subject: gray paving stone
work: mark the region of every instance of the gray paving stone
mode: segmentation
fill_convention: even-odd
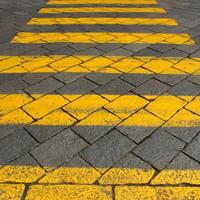
[[[89,92],[94,89],[98,87],[96,84],[84,78],[80,78],[80,79],[74,81],[68,84],[57,90],[59,92],[57,93],[64,94],[84,94]]]
[[[172,45],[168,44],[167,45],[165,44],[153,44],[155,45],[151,45],[150,48],[151,49],[155,50],[161,53],[164,53],[176,47],[177,45],[170,44]]]
[[[193,98],[199,94],[200,94],[200,86],[197,85],[192,83],[192,82],[185,80],[184,80],[180,82],[169,90],[170,93],[175,95],[176,96],[191,96],[191,98]]]
[[[123,157],[130,151],[135,147],[135,143],[134,143],[130,140],[117,131],[113,129],[110,133],[103,137],[98,140],[90,146],[80,153],[81,157],[85,160],[92,164],[94,167],[99,168],[109,168]],[[102,169],[103,172],[106,169]]]
[[[126,73],[124,74],[120,77],[120,78],[126,81],[135,86],[137,86],[141,85],[141,84],[155,76],[154,74],[136,74]],[[150,72],[147,70],[146,70],[146,71]]]
[[[101,71],[96,71],[98,72],[89,73],[91,74],[86,75],[87,78],[96,83],[100,85],[103,85],[108,82],[120,76],[120,73],[115,73],[117,74],[111,73],[104,73],[102,72],[101,74]]]
[[[184,151],[184,152],[190,156],[191,157],[198,161],[200,161],[200,134],[198,134],[198,136],[194,138],[190,144],[188,144]]]
[[[161,82],[154,79],[151,79],[147,81],[138,87],[137,87],[132,91],[140,95],[144,96],[148,95],[147,96],[151,95],[154,97],[146,97],[149,99],[154,99],[156,94],[156,96],[159,96],[160,95],[169,89],[169,86]]]
[[[136,53],[150,46],[149,44],[129,44],[124,46],[123,47],[123,48],[135,53]]]
[[[65,128],[67,127],[65,126],[38,126],[30,125],[25,127],[28,132],[40,143],[43,143],[44,142],[55,135],[59,132]]]
[[[12,134],[9,135],[1,140],[0,141],[0,164],[3,165],[4,165],[20,156],[20,155],[24,154],[34,148],[38,144],[25,130],[21,129],[22,130],[18,130]]]
[[[112,80],[109,82],[108,82],[102,86],[94,90],[96,92],[99,94],[116,94],[118,95],[126,93],[135,87],[118,78],[113,80]]]
[[[31,153],[34,157],[42,166],[54,168],[60,165],[66,161],[67,161],[80,151],[87,146],[87,143],[83,140],[71,130],[70,129],[66,129],[61,132],[38,147],[31,151]]]
[[[133,151],[133,152],[144,160],[151,163],[154,167],[160,170],[164,168],[179,152],[180,151],[184,148],[185,144],[181,141],[170,135],[166,132],[162,130],[159,130],[156,132],[151,136],[136,147]]]
[[[30,94],[46,94],[54,91],[59,88],[63,86],[65,84],[63,84],[55,79],[51,77],[48,78],[34,85],[30,86],[25,89],[26,92]]]

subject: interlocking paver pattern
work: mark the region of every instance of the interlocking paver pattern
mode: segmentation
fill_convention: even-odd
[[[159,0],[110,0],[106,1],[96,0],[91,1],[85,0],[22,0],[18,1],[9,0],[0,2],[0,116],[0,199],[5,200],[75,199],[94,200],[132,200],[147,199],[172,200],[199,199],[200,193],[200,108],[200,15],[199,11],[200,7],[198,0],[171,0],[167,1]]]

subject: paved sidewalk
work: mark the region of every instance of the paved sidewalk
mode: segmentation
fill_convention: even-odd
[[[200,2],[196,0],[158,0],[111,0],[105,1],[95,0],[91,1],[87,0],[8,0],[0,2],[0,23],[1,27],[0,38],[0,200],[136,200],[200,200],[200,147]]]

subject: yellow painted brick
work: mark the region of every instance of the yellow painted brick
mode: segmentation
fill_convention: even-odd
[[[200,195],[200,188],[196,187],[188,186],[190,187],[159,187],[139,186],[119,186],[118,188],[117,186],[115,190],[116,198],[114,199],[119,200],[159,200],[174,200],[193,199],[198,200]]]
[[[59,200],[63,199],[68,200],[81,200],[79,199],[86,200],[92,200],[96,199],[101,200],[112,200],[112,188],[109,186],[102,186],[82,185],[37,185],[33,186],[30,186],[26,198],[26,200],[42,200],[40,199],[46,200],[48,199]]]
[[[35,166],[27,166],[11,165],[7,165],[0,169],[0,182],[6,182],[23,183],[30,183],[34,182],[45,174],[45,172],[41,167]]]
[[[43,125],[60,126],[58,125],[63,126],[70,126],[76,122],[76,120],[68,114],[65,112],[61,110],[57,110],[55,111],[51,112],[53,113],[48,114],[41,119],[31,124],[32,125]]]
[[[200,97],[199,96],[197,97],[189,103],[186,105],[186,108],[191,111],[198,114],[199,116],[200,114],[200,108],[199,110],[200,106]]]
[[[58,71],[63,71],[73,66],[80,64],[82,61],[72,56],[68,56],[70,57],[65,57],[59,60],[54,62],[51,64],[49,65],[53,68]]]
[[[88,61],[82,63],[81,66],[82,66],[91,71],[95,71],[104,67],[111,65],[113,62],[113,61],[107,58],[100,56],[95,58],[94,58]]]
[[[0,117],[0,124],[3,125],[13,125],[28,124],[32,122],[33,120],[32,118],[23,111],[20,109],[16,109],[18,110],[15,110],[7,114]]]
[[[165,94],[161,96],[160,96],[152,102],[146,107],[147,110],[153,113],[159,117],[164,120],[167,120],[173,115],[181,108],[185,105],[185,101],[184,101],[177,97],[172,95]]]
[[[155,170],[151,169],[140,169],[120,168],[112,168],[106,172],[99,180],[99,183],[103,185],[106,185],[113,184],[111,185],[118,184],[116,185],[121,184],[143,184],[148,183],[154,174]]]
[[[0,184],[0,200],[21,200],[25,187],[23,184]]]
[[[4,97],[5,98],[0,98],[0,115],[3,115],[18,108],[23,106],[28,103],[32,101],[32,97],[31,99],[27,94],[21,94],[17,95],[13,94],[10,94]]]
[[[93,112],[97,110],[107,103],[109,102],[100,96],[95,94],[91,94],[89,95],[85,95],[81,97],[69,104],[64,107],[64,111],[65,110],[79,120],[84,118]]]
[[[142,65],[143,64],[145,63],[141,61],[133,58],[125,58],[111,65],[113,67],[118,70],[122,72],[128,72]]]
[[[12,56],[5,59],[1,60],[0,61],[0,71],[10,68],[14,66],[16,66],[22,64],[24,62],[26,62],[18,56],[13,56],[12,58]]]
[[[141,108],[145,106],[148,102],[148,101],[136,95],[126,94],[128,95],[123,95],[116,99],[112,102],[108,104],[105,106],[104,107],[112,113],[113,113],[121,118],[126,118]]]
[[[189,74],[194,72],[200,68],[200,62],[189,58],[185,58],[179,62],[175,65],[173,66],[176,68],[187,73],[189,73]]]
[[[24,106],[23,109],[33,117],[36,118],[40,118],[49,113],[63,106],[69,102],[60,95],[46,95]]]
[[[93,113],[86,118],[81,121],[77,124],[75,125],[78,126],[103,126],[101,125],[106,126],[114,126],[118,124],[121,120],[117,117],[109,112],[105,110],[101,110],[101,109]]]
[[[160,127],[164,122],[162,120],[150,113],[145,110],[141,109],[143,110],[141,110],[134,114],[118,125],[119,126],[128,126],[145,127]]]
[[[67,7],[57,8],[55,7],[51,8],[53,7],[49,8],[43,8],[38,12],[41,13],[47,13],[51,14],[56,13],[63,13],[80,12],[102,12],[110,12],[121,13],[119,12],[126,13],[166,13],[166,12],[163,8],[149,7],[139,8],[141,7],[126,7],[128,8],[120,7],[81,7],[77,8],[69,7],[65,8]]]
[[[159,73],[169,68],[174,65],[173,63],[166,60],[159,58],[155,58],[157,59],[154,59],[147,63],[143,65],[143,67],[153,72],[158,73]]]
[[[165,127],[196,127],[200,126],[200,116],[196,115],[192,113],[187,110],[183,109],[182,109],[176,113],[164,126]]]
[[[93,184],[101,175],[98,171],[91,167],[61,167],[51,172],[42,178],[39,182],[40,183],[58,183],[56,184],[66,183],[85,184]]]

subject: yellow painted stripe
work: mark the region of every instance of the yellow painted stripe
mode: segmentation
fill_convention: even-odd
[[[196,75],[200,75],[200,71],[196,71],[200,68],[200,63],[198,58],[167,57],[162,57],[156,58],[149,56],[131,56],[127,57],[119,56],[108,56],[106,57],[102,56],[76,55],[71,56],[61,55],[53,55],[49,56],[0,56],[0,74],[25,73],[53,73],[57,72],[76,73],[89,73],[92,71],[96,71],[99,73],[109,73],[113,74],[125,72],[128,72],[132,74],[150,74],[155,73],[175,75],[178,74],[185,74],[187,73]],[[140,68],[141,65],[145,68]]]
[[[47,199],[62,200],[60,199],[67,200],[81,200],[79,199],[91,200],[95,199],[96,200],[111,200],[113,199],[112,188],[111,186],[105,186],[85,185],[50,185],[46,186],[42,185],[36,185],[34,186],[30,186],[29,190],[28,191],[26,199],[29,200],[39,200],[44,199],[49,200]]]
[[[195,43],[190,37],[188,34],[181,34],[161,33],[119,33],[111,32],[107,33],[103,32],[103,33],[92,32],[82,33],[78,32],[72,33],[58,33],[54,32],[46,33],[21,32],[20,32],[13,38],[12,43],[62,43],[66,42],[73,43],[128,43],[132,43],[161,44],[193,44]]]
[[[155,200],[159,199],[160,200],[165,200],[163,199],[171,200],[180,199],[178,200],[189,199],[199,199],[200,193],[200,188],[198,187],[159,187],[139,186],[118,186],[120,187],[116,187],[115,192],[116,196],[115,197],[116,200],[142,200],[140,199],[151,200],[149,199]]]
[[[21,184],[0,184],[0,199],[3,200],[21,200],[22,198],[25,187],[25,185]]]
[[[68,8],[42,8],[39,12],[39,13],[52,14],[60,13],[81,12],[87,13],[88,12],[98,12],[102,13],[106,12],[123,13],[166,13],[166,11],[162,8],[149,7],[141,8],[134,7],[130,8],[116,7],[86,7],[74,8],[70,7]]]
[[[167,95],[159,96],[154,101],[149,102],[143,98],[136,95],[124,95],[120,96],[116,94],[114,95],[104,94],[98,95],[94,94],[90,94],[82,96],[81,94],[69,95],[66,94],[60,95],[51,94],[44,96],[40,94],[32,94],[33,97],[37,98],[36,100],[32,100],[28,95],[24,94],[2,94],[0,100],[0,106],[1,114],[0,123],[1,125],[12,124],[30,124],[33,120],[30,116],[38,120],[32,124],[35,125],[63,125],[70,126],[78,120],[86,118],[77,124],[79,126],[109,126],[114,124],[117,125],[123,118],[128,118],[119,125],[122,126],[130,126],[153,127],[162,125],[164,120],[171,118],[165,125],[167,127],[195,127],[200,125],[200,117],[192,113],[196,112],[198,115],[199,101],[199,96],[188,105],[192,104],[192,112],[184,110],[178,111],[187,103],[181,99],[188,98],[193,98],[190,96],[176,96],[178,97]],[[151,98],[155,98],[155,96],[143,95],[145,97],[149,99]],[[104,107],[111,112],[107,112],[104,110],[98,110],[102,107]],[[146,110],[140,110],[140,109],[147,105]],[[17,99],[17,103],[15,104],[13,99]],[[75,101],[70,103],[67,99]],[[114,100],[109,103],[108,100]],[[106,99],[101,98],[102,95]],[[114,116],[110,113],[116,114]],[[22,106],[23,110],[20,110]],[[63,107],[63,110],[59,109]],[[154,115],[150,114],[154,112]]]
[[[49,4],[156,4],[158,3],[154,0],[121,0],[123,1],[113,0],[106,1],[98,0],[91,1],[85,0],[49,0],[48,3]]]
[[[55,25],[59,24],[60,25],[79,24],[112,24],[131,25],[157,25],[176,26],[177,24],[178,23],[174,20],[169,18],[107,18],[103,17],[105,18],[32,18],[28,23],[28,25]]]
[[[45,169],[49,169],[47,174],[44,169],[38,166],[30,166],[21,164],[15,165],[10,165],[2,166],[0,170],[0,189],[2,189],[1,184],[6,182],[19,183],[34,183],[38,180],[39,184],[61,184],[65,183],[67,184],[71,183],[76,184],[92,184],[97,182],[101,185],[130,184],[147,184],[151,179],[151,184],[155,185],[164,185],[166,184],[171,185],[184,184],[186,183],[196,185],[200,185],[200,169],[196,168],[192,169],[165,169],[163,170],[155,176],[155,170],[146,164],[145,169],[141,167],[114,167],[109,169],[105,166],[94,168],[89,166],[72,166],[68,167],[62,166],[56,169],[55,170],[55,166],[44,166]],[[11,195],[21,195],[24,188],[21,184],[19,188],[13,185],[13,189],[10,184],[10,188],[13,194]],[[104,170],[104,172],[106,168],[108,170],[102,175],[100,172]],[[9,188],[9,187],[5,187],[5,191]],[[9,195],[9,193],[5,193],[5,195]],[[3,199],[9,199],[8,197]],[[14,194],[13,191],[14,189],[15,190]],[[1,192],[0,195],[1,198]]]

